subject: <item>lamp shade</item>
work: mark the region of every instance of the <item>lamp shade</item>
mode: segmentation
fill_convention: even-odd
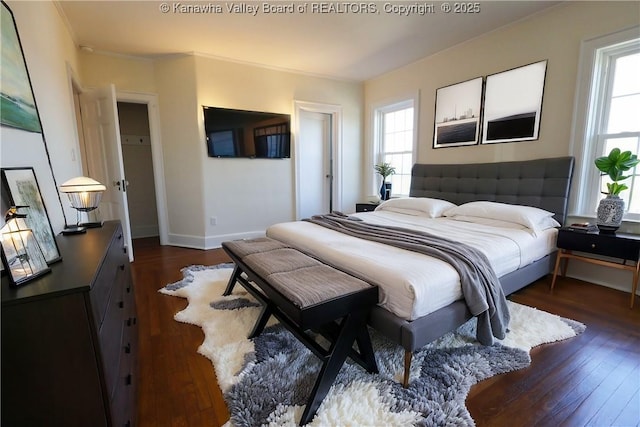
[[[67,193],[72,207],[77,210],[87,212],[96,209],[98,206],[102,197],[102,193],[107,189],[104,185],[93,179],[88,177],[80,176],[71,179],[65,182],[59,187],[61,192]]]

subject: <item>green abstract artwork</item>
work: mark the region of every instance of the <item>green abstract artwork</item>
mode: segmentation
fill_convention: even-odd
[[[0,95],[1,99],[0,110],[0,124],[32,132],[42,133],[42,131],[34,98],[21,46],[12,13],[3,1],[1,11],[1,40],[0,75]]]

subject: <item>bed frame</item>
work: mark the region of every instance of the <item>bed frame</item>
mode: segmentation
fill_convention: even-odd
[[[566,219],[569,194],[574,166],[574,157],[562,157],[524,161],[472,164],[417,164],[413,166],[410,195],[414,197],[429,197],[447,200],[458,205],[468,202],[481,200],[538,207],[555,213],[554,218],[563,225]],[[462,299],[414,321],[404,320],[377,305],[371,312],[370,325],[405,349],[404,386],[408,386],[410,369],[413,352],[445,334],[456,329],[472,317]],[[506,296],[549,274],[553,269],[555,258],[554,253],[500,278]]]

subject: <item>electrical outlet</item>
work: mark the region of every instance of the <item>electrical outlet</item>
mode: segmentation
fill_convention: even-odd
[[[217,224],[217,217],[213,216],[211,217],[210,218],[210,225],[212,226],[216,226]]]

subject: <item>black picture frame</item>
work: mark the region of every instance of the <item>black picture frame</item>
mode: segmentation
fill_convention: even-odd
[[[483,77],[478,77],[469,80],[440,88],[436,90],[433,148],[438,148],[477,145],[481,134],[482,101],[484,81]]]
[[[22,208],[20,212],[28,214],[24,221],[33,232],[48,265],[56,262],[62,259],[46,208],[44,203],[33,167],[18,167],[16,168],[2,168],[1,171],[3,189],[8,198],[8,205],[13,206],[26,206],[26,208]]]
[[[533,141],[539,139],[540,124],[547,65],[547,59],[509,70],[486,76],[483,110],[482,144],[488,144],[527,141]]]
[[[2,248],[1,255],[4,269],[8,274],[11,285],[16,286],[21,285],[43,275],[51,270],[48,264],[32,230],[30,229],[3,233],[0,239]],[[5,226],[3,230],[9,228]]]

